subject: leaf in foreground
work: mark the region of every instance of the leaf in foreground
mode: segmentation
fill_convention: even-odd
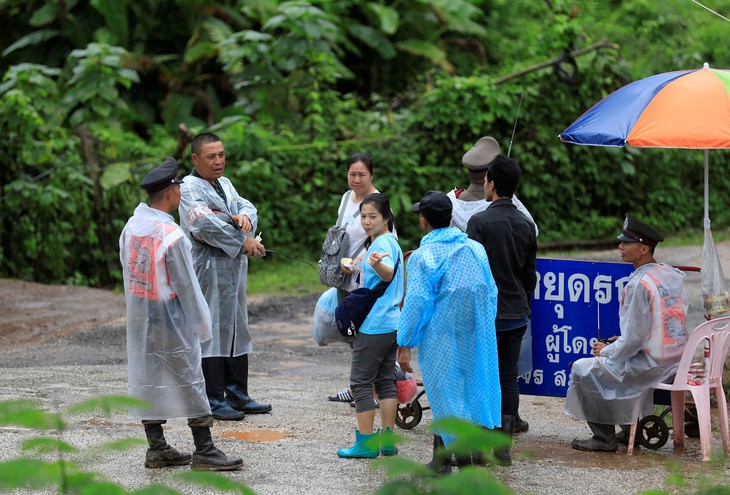
[[[199,471],[189,471],[173,475],[173,477],[189,482],[205,486],[226,492],[239,493],[245,495],[255,495],[255,493],[243,484],[218,473]]]

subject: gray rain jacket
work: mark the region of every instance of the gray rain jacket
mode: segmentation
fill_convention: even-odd
[[[193,245],[192,254],[196,273],[203,293],[210,308],[213,330],[213,339],[202,346],[203,357],[235,357],[252,352],[252,341],[248,324],[246,291],[248,260],[242,249],[246,237],[254,235],[257,225],[257,211],[251,202],[239,196],[229,179],[222,177],[218,180],[226,196],[225,202],[210,183],[200,177],[186,176],[181,186],[180,221],[182,227],[191,237]],[[231,222],[230,216],[245,214],[251,222],[253,231],[247,234]]]
[[[620,337],[601,351],[602,356],[577,360],[572,367],[566,401],[566,413],[580,419],[596,423],[617,425],[630,424],[635,420],[632,413],[637,400],[643,399],[642,417],[652,413],[653,395],[644,393],[654,384],[673,377],[687,341],[686,317],[688,306],[684,283],[684,273],[666,264],[649,263],[639,267],[631,276],[621,294],[619,314]]]

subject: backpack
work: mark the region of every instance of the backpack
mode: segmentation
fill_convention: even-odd
[[[341,268],[341,259],[347,256],[349,248],[349,237],[346,231],[346,226],[341,224],[345,209],[345,206],[343,206],[338,216],[337,223],[328,229],[322,247],[318,268],[320,282],[327,287],[334,287],[341,288],[347,285],[349,279],[348,274],[344,273]],[[348,191],[343,204],[346,205],[350,198],[352,191]],[[354,216],[360,214],[357,211]]]
[[[348,337],[357,337],[359,329],[378,299],[383,295],[391,283],[395,278],[400,260],[398,258],[394,266],[393,275],[390,281],[386,282],[381,280],[373,289],[362,287],[351,291],[343,301],[339,304],[335,310],[335,321],[341,335]]]

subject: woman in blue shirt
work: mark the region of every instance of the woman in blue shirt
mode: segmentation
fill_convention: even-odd
[[[349,458],[374,458],[381,452],[386,456],[398,453],[389,434],[383,438],[383,442],[371,441],[377,434],[373,432],[375,413],[373,386],[380,400],[381,427],[387,432],[393,430],[397,409],[397,396],[394,378],[397,348],[396,327],[400,313],[399,306],[404,294],[403,253],[393,233],[393,218],[388,198],[379,192],[366,196],[360,207],[360,218],[362,226],[368,236],[366,243],[367,249],[363,265],[364,287],[373,288],[382,281],[392,281],[383,295],[378,299],[360,328],[359,333],[353,344],[350,386],[354,397],[358,427],[355,444],[351,447],[338,450],[338,456]],[[398,269],[394,270],[397,260],[401,260]]]

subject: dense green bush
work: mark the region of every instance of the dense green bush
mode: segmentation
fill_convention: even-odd
[[[192,168],[181,123],[195,132],[209,129],[221,135],[229,155],[227,174],[260,211],[260,227],[267,246],[316,260],[325,229],[334,221],[339,198],[346,188],[344,161],[354,151],[370,151],[376,162],[375,186],[390,197],[404,250],[415,248],[421,236],[409,206],[427,190],[466,187],[467,176],[459,158],[480,136],[491,135],[523,165],[524,174],[518,193],[540,226],[540,242],[612,238],[626,211],[635,213],[666,233],[702,228],[703,160],[702,151],[610,149],[562,144],[556,136],[599,99],[636,78],[680,68],[730,65],[717,16],[680,0],[615,2],[440,0],[407,1],[389,5],[364,0],[191,2],[185,10],[169,0],[151,0],[145,9],[134,3],[29,1],[0,2],[0,15],[13,20],[0,35],[6,47],[0,55],[0,130],[6,139],[0,158],[0,275],[44,282],[110,286],[118,283],[117,237],[143,193],[136,185],[145,173],[168,156],[177,156],[186,170]],[[715,228],[730,227],[727,151],[710,151],[710,213]],[[181,12],[174,28],[160,29],[155,20],[173,7]],[[523,104],[512,139],[520,96]]]

